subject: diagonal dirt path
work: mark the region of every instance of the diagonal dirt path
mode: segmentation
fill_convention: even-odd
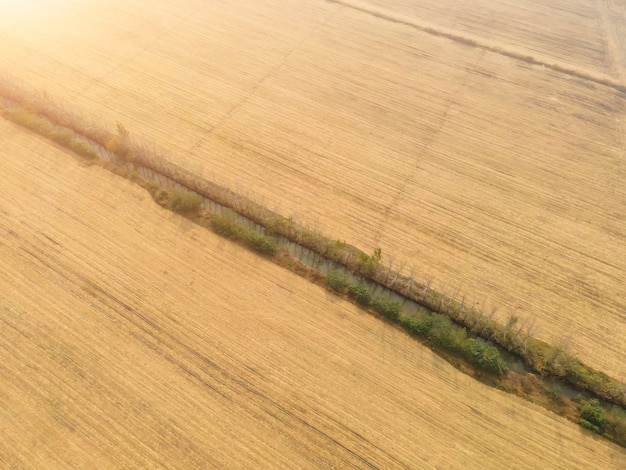
[[[611,0],[596,0],[599,21],[602,34],[606,47],[608,57],[612,72],[617,79],[623,83],[626,76],[626,50],[624,49],[626,33],[620,29],[617,23],[611,20],[611,13],[609,4],[612,3]]]

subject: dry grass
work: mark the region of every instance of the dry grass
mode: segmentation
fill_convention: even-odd
[[[0,172],[13,176],[3,182],[0,259],[0,280],[6,292],[1,309],[0,388],[4,408],[0,416],[0,462],[10,467],[46,468],[178,466],[188,468],[236,466],[317,468],[346,466],[400,468],[414,467],[549,468],[624,468],[626,455],[622,450],[529,403],[480,384],[463,375],[398,330],[365,315],[346,302],[328,297],[320,288],[156,206],[142,189],[97,167],[84,168],[51,145],[0,120]]]

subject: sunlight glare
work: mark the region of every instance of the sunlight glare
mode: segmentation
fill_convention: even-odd
[[[39,15],[49,7],[53,0],[0,0],[0,24],[6,19],[24,18],[33,15]]]

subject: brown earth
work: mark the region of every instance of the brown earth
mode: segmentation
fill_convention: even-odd
[[[0,464],[3,468],[269,468],[625,468],[626,451],[530,403],[475,382],[401,332],[301,278],[157,206],[143,189],[96,166],[84,167],[76,157],[0,119],[0,174],[11,176],[0,180]]]
[[[165,147],[174,159],[234,189],[252,195],[273,208],[368,250],[380,245],[387,258],[444,291],[483,305],[488,312],[497,307],[500,319],[512,315],[535,320],[535,334],[553,343],[565,343],[587,363],[626,380],[626,282],[625,96],[613,88],[446,39],[336,3],[313,0],[294,3],[271,0],[239,2],[169,1],[145,2],[48,0],[38,13],[8,15],[0,23],[0,68],[64,100],[68,107],[111,123],[121,121],[136,134]],[[503,50],[516,42],[524,53],[540,47],[540,54],[600,76],[606,72],[618,79],[624,56],[623,2],[592,2],[493,4],[486,20],[477,17],[480,7],[460,6],[455,20],[449,9],[458,2],[435,2],[422,8],[400,0],[384,7],[401,16],[427,17],[432,24],[500,44]],[[458,20],[469,7],[475,11],[464,23]],[[380,8],[381,2],[358,3],[362,7]],[[518,26],[504,32],[503,21]],[[565,8],[568,20],[554,12]]]

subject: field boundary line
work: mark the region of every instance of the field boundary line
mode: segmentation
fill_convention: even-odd
[[[383,20],[413,28],[422,32],[438,37],[445,38],[460,44],[481,49],[532,65],[540,66],[565,75],[592,82],[614,89],[621,93],[626,94],[626,84],[607,77],[598,76],[555,62],[548,62],[523,53],[507,49],[470,37],[464,36],[446,29],[433,27],[416,21],[412,18],[395,15],[386,10],[375,8],[345,0],[324,0],[328,2],[342,5],[346,7]]]
[[[291,48],[279,62],[273,66],[257,81],[249,92],[226,112],[212,128],[208,130],[206,135],[200,138],[195,144],[190,147],[188,151],[192,153],[199,148],[206,138],[223,127],[236,111],[249,102],[249,101],[266,81],[276,74],[287,62],[291,56],[313,37],[316,33],[333,19],[333,18],[344,6],[340,5],[335,10],[329,13],[329,15],[310,30],[307,33],[295,46]]]
[[[617,76],[618,80],[622,81],[624,72],[622,66],[623,66],[616,36],[616,32],[612,26],[609,17],[608,8],[606,4],[606,0],[596,0],[596,5],[598,13],[599,25],[606,48],[606,52],[609,59],[611,68],[614,74]]]
[[[403,182],[395,194],[390,203],[385,209],[382,223],[374,239],[374,244],[378,245],[391,216],[391,212],[398,207],[403,197],[405,190],[413,180],[419,167],[420,159],[412,167],[410,172],[403,178]],[[448,104],[440,120],[440,124],[430,135],[423,146],[422,153],[428,152],[438,136],[441,132],[446,124],[448,115],[453,106],[457,103],[457,97],[467,86],[466,80],[462,80],[460,85],[452,95]],[[482,60],[486,52],[483,50],[478,58],[472,66],[466,70],[465,77],[469,76]]]

